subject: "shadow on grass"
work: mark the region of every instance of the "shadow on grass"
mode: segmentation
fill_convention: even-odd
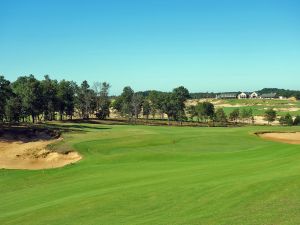
[[[51,129],[43,127],[37,126],[10,126],[8,127],[1,127],[0,130],[0,140],[3,141],[7,142],[20,141],[26,143],[26,142],[43,141],[55,139],[59,138],[62,132],[58,129]]]
[[[109,127],[97,127],[80,124],[64,124],[33,124],[3,125],[5,124],[0,125],[0,141],[9,142],[20,141],[25,143],[28,142],[40,141],[51,140],[56,139],[60,137],[62,133],[83,133],[92,132],[92,130],[103,130],[112,129]]]
[[[81,130],[87,132],[89,131],[83,129],[87,129],[98,130],[103,130],[112,129],[109,127],[95,127],[86,125],[72,124],[51,124],[51,127],[55,127],[59,128],[66,129],[66,131],[77,131]]]
[[[63,124],[66,123],[79,123],[94,124],[111,125],[129,125],[128,120],[122,119],[114,119],[100,120],[96,119],[92,118],[94,119],[78,119],[68,120],[58,121]]]

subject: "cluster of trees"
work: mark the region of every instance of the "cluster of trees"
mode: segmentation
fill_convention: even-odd
[[[238,109],[234,109],[229,115],[230,122],[231,121],[232,121],[236,123],[239,121],[243,122],[243,123],[247,122],[248,123],[254,123],[254,119],[253,112],[251,108],[244,108],[241,110],[237,108]]]
[[[212,103],[208,102],[201,102],[194,106],[192,106],[188,107],[188,113],[192,121],[196,119],[199,122],[206,122],[210,121],[213,122],[226,123],[230,121],[235,123],[240,122],[254,123],[254,119],[253,112],[251,108],[243,108],[242,110],[238,109],[239,108],[233,110],[227,117],[227,115],[223,109],[224,108],[219,108],[215,109],[214,105]]]
[[[300,117],[299,115],[294,118],[294,120],[290,113],[285,114],[287,115],[281,116],[279,119],[279,123],[282,125],[293,126],[299,126],[300,124]],[[277,118],[277,112],[273,109],[267,109],[265,113],[265,120],[269,122],[268,123],[274,122]]]
[[[139,115],[142,114],[148,119],[151,114],[154,119],[159,114],[163,120],[166,113],[169,123],[171,119],[172,120],[181,122],[186,120],[185,107],[185,102],[190,96],[189,91],[182,86],[176,88],[171,92],[167,92],[151,91],[146,95],[140,92],[134,92],[131,87],[127,86],[123,90],[122,94],[120,96],[116,97],[112,104],[113,109],[120,113],[121,116],[127,117],[130,121],[133,119],[138,119]]]
[[[81,85],[78,85],[72,81],[63,80],[59,81],[51,79],[47,74],[43,80],[38,80],[32,75],[28,76],[22,76],[12,83],[4,78],[4,76],[0,76],[0,122],[26,122],[30,121],[34,122],[44,120],[55,120],[59,116],[61,120],[65,117],[72,119],[72,118],[75,113],[81,118],[89,118],[90,114],[94,114],[100,118],[106,118],[109,114],[109,108],[110,102],[108,95],[110,86],[107,82],[101,83],[95,83],[93,88],[91,88],[87,81],[83,81]]]
[[[208,121],[215,122],[226,123],[228,120],[227,116],[222,108],[215,109],[214,105],[212,103],[208,102],[200,102],[195,105],[191,106],[188,107],[188,113],[190,120],[194,121],[195,120],[199,122],[210,122]]]
[[[275,121],[277,117],[277,112],[273,109],[269,108],[271,109],[267,109],[265,112],[264,118],[269,124]]]
[[[295,117],[295,119],[293,119],[293,118],[288,112],[286,115],[282,116],[279,118],[279,122],[281,125],[294,126],[299,126],[300,124],[300,117],[299,115]]]

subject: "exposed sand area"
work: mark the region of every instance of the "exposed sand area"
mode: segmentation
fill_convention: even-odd
[[[269,132],[271,133],[265,133],[257,134],[261,137],[270,140],[286,143],[293,144],[300,144],[300,132],[290,133],[292,132],[286,133],[275,133]]]
[[[0,168],[13,169],[23,169],[34,170],[41,169],[54,168],[61,167],[68,164],[76,162],[82,158],[77,152],[70,152],[63,154],[53,151],[47,148],[47,146],[56,142],[62,140],[62,138],[54,139],[49,137],[45,138],[45,134],[42,134],[40,140],[36,136],[32,139],[27,137],[18,138],[14,137],[15,138],[0,137]]]

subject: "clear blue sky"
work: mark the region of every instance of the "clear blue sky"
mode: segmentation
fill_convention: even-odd
[[[109,0],[97,1],[29,0],[0,0],[0,74],[13,81],[20,75],[34,74],[38,79],[47,74],[58,80],[65,78],[79,83],[85,79],[92,83],[96,81],[109,81],[112,86],[112,93],[119,93],[126,84],[137,90],[157,89],[166,91],[183,84],[192,92],[205,91],[254,90],[266,87],[274,87],[300,89],[300,0],[150,0]]]

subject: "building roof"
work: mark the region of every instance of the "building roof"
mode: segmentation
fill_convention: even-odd
[[[241,92],[221,92],[223,93],[219,93],[219,95],[223,95],[232,94],[236,95],[240,93]]]
[[[228,92],[226,93],[221,93],[216,96],[220,97],[235,97],[240,93],[236,92]]]
[[[264,93],[266,94],[261,94],[261,97],[264,98],[275,98],[277,93]]]

